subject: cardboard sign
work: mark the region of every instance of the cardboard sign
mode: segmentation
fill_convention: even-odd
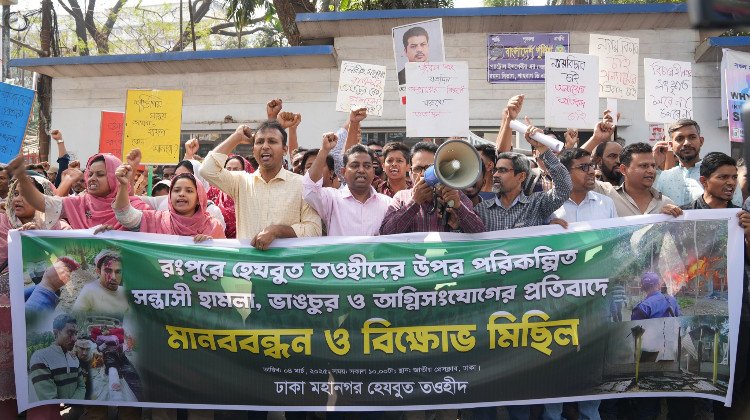
[[[726,104],[728,112],[729,139],[733,142],[744,142],[744,133],[742,108],[750,96],[750,83],[747,82],[750,80],[750,67],[743,64],[736,63],[733,67],[726,69],[724,78],[725,84],[725,96],[727,100]]]
[[[636,100],[638,91],[638,73],[639,39],[635,38],[590,34],[589,54],[599,56],[599,96],[606,98]]]
[[[134,148],[139,148],[142,153],[142,163],[147,165],[152,164],[175,164],[179,161],[182,103],[182,91],[176,90],[128,90],[127,95],[123,149],[125,154]]]
[[[406,102],[405,96],[407,80],[406,73],[406,63],[411,62],[445,62],[445,55],[442,22],[442,18],[408,24],[392,28],[393,47],[396,66],[396,73],[400,99],[402,104]]]
[[[366,107],[368,115],[382,116],[386,75],[386,67],[382,66],[343,61],[341,67],[338,89],[336,108],[337,111],[349,113],[353,109]]]
[[[25,134],[35,95],[33,90],[4,83],[0,83],[0,163],[9,163],[20,151]]]
[[[599,119],[599,99],[597,86],[598,74],[598,60],[596,56],[585,54],[563,53],[547,53],[545,57],[545,69],[546,73],[545,88],[545,126],[550,127],[589,129],[595,126]]]
[[[407,95],[409,99],[406,105],[406,125],[407,137],[467,137],[469,130],[468,62],[443,62],[441,63],[407,63]]]
[[[692,70],[690,62],[685,62],[645,58],[644,63],[645,105],[645,121],[650,122],[671,123],[682,118],[693,119],[692,86]]]
[[[649,143],[653,143],[664,140],[666,131],[665,130],[664,124],[654,123],[649,123]]]
[[[100,128],[99,153],[110,153],[116,156],[122,160],[122,150],[124,121],[125,113],[121,112],[101,111],[101,118]]]

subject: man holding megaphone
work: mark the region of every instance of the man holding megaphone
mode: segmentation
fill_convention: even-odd
[[[450,182],[455,181],[462,182],[471,178],[468,185],[472,185],[480,173],[480,164],[477,157],[465,159],[457,154],[448,154],[453,148],[447,147],[441,155],[446,157],[435,165],[438,148],[435,144],[423,141],[418,143],[411,150],[411,177],[414,184],[412,188],[400,191],[396,193],[381,226],[380,231],[382,235],[412,232],[441,232],[452,231],[468,233],[484,232],[484,225],[473,209],[471,201],[458,189],[466,187]],[[429,168],[439,183],[425,175]],[[472,166],[476,169],[472,175]],[[477,163],[471,160],[477,158]],[[446,168],[441,172],[440,167]]]

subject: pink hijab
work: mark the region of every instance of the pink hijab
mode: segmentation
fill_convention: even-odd
[[[104,224],[112,225],[119,230],[123,230],[122,225],[118,222],[111,206],[116,196],[119,185],[115,175],[115,170],[122,164],[121,160],[109,153],[101,153],[91,156],[88,160],[84,177],[84,183],[88,185],[89,176],[88,169],[96,158],[103,157],[107,174],[107,182],[110,188],[109,194],[104,197],[98,197],[87,193],[80,196],[68,196],[63,198],[63,214],[73,229],[85,229]],[[135,196],[130,196],[130,202],[133,207],[140,210],[150,209],[150,207]]]
[[[168,198],[169,210],[163,210],[159,211],[149,210],[143,211],[140,230],[141,232],[165,234],[185,236],[194,236],[197,234],[205,234],[217,239],[225,238],[224,230],[221,224],[206,211],[207,205],[207,198],[205,190],[201,182],[197,182],[193,174],[185,173],[173,178],[170,188],[170,197]],[[181,215],[174,210],[171,201],[171,192],[177,180],[187,178],[196,186],[196,190],[198,197],[198,207],[193,215],[188,217]]]

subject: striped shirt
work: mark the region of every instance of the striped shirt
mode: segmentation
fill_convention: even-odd
[[[322,232],[321,220],[317,212],[302,199],[303,188],[301,176],[282,168],[268,183],[260,175],[260,171],[250,174],[243,171],[230,172],[223,168],[227,155],[211,151],[205,159],[200,173],[206,180],[232,197],[235,203],[238,239],[251,239],[269,226],[278,225],[290,226],[298,237],[320,236]]]
[[[36,392],[38,400],[61,399],[85,399],[86,389],[83,374],[79,367],[79,361],[68,352],[64,352],[60,346],[54,343],[48,347],[35,351],[30,358],[29,378]]]
[[[407,189],[396,193],[380,228],[380,233],[384,235],[415,232],[441,232],[450,231],[450,227],[446,228],[442,223],[442,218],[438,211],[432,209],[433,205],[431,201],[420,205],[412,200],[412,189]],[[466,233],[479,233],[485,230],[482,221],[472,209],[472,202],[463,192],[459,192],[461,203],[455,210],[459,220],[459,231]]]
[[[555,187],[547,192],[537,192],[527,196],[521,191],[509,208],[504,208],[498,196],[493,200],[486,200],[476,205],[475,210],[484,223],[487,231],[503,230],[530,226],[545,225],[548,219],[569,197],[572,187],[572,182],[568,171],[559,161],[552,151],[547,150],[541,156],[552,178]]]

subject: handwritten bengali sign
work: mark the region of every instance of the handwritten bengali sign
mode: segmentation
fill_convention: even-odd
[[[687,62],[645,58],[644,63],[645,105],[645,118],[647,122],[670,123],[682,118],[693,119],[692,82],[692,72],[691,63]]]
[[[548,53],[545,58],[546,73],[545,88],[545,126],[554,127],[589,129],[597,124],[599,116],[599,99],[597,86],[598,74],[598,59],[595,55],[566,53]]]
[[[545,54],[549,52],[569,52],[569,33],[496,33],[488,35],[487,46],[488,53],[487,80],[491,83],[543,83],[545,78]]]
[[[589,54],[599,56],[599,96],[606,98],[636,100],[638,91],[638,73],[639,39],[635,38],[612,36],[597,34],[590,34]]]
[[[179,160],[182,104],[182,91],[176,90],[128,90],[127,97],[123,150],[129,151],[134,148],[139,148],[143,154],[142,164],[176,164]]]
[[[341,66],[336,107],[336,111],[349,113],[354,108],[367,107],[368,115],[382,116],[383,108],[385,80],[386,76],[386,67],[382,66],[343,61]]]
[[[33,90],[20,87],[4,83],[0,83],[0,163],[8,163],[17,155],[21,147],[26,130],[35,95]]]
[[[121,112],[103,111],[101,113],[99,148],[99,153],[110,153],[122,159],[122,152],[123,130],[125,113]]]
[[[453,136],[466,137],[469,131],[469,107],[468,62],[442,62],[440,63],[407,63],[407,95],[409,99],[406,105],[406,125],[407,137],[449,137]]]

